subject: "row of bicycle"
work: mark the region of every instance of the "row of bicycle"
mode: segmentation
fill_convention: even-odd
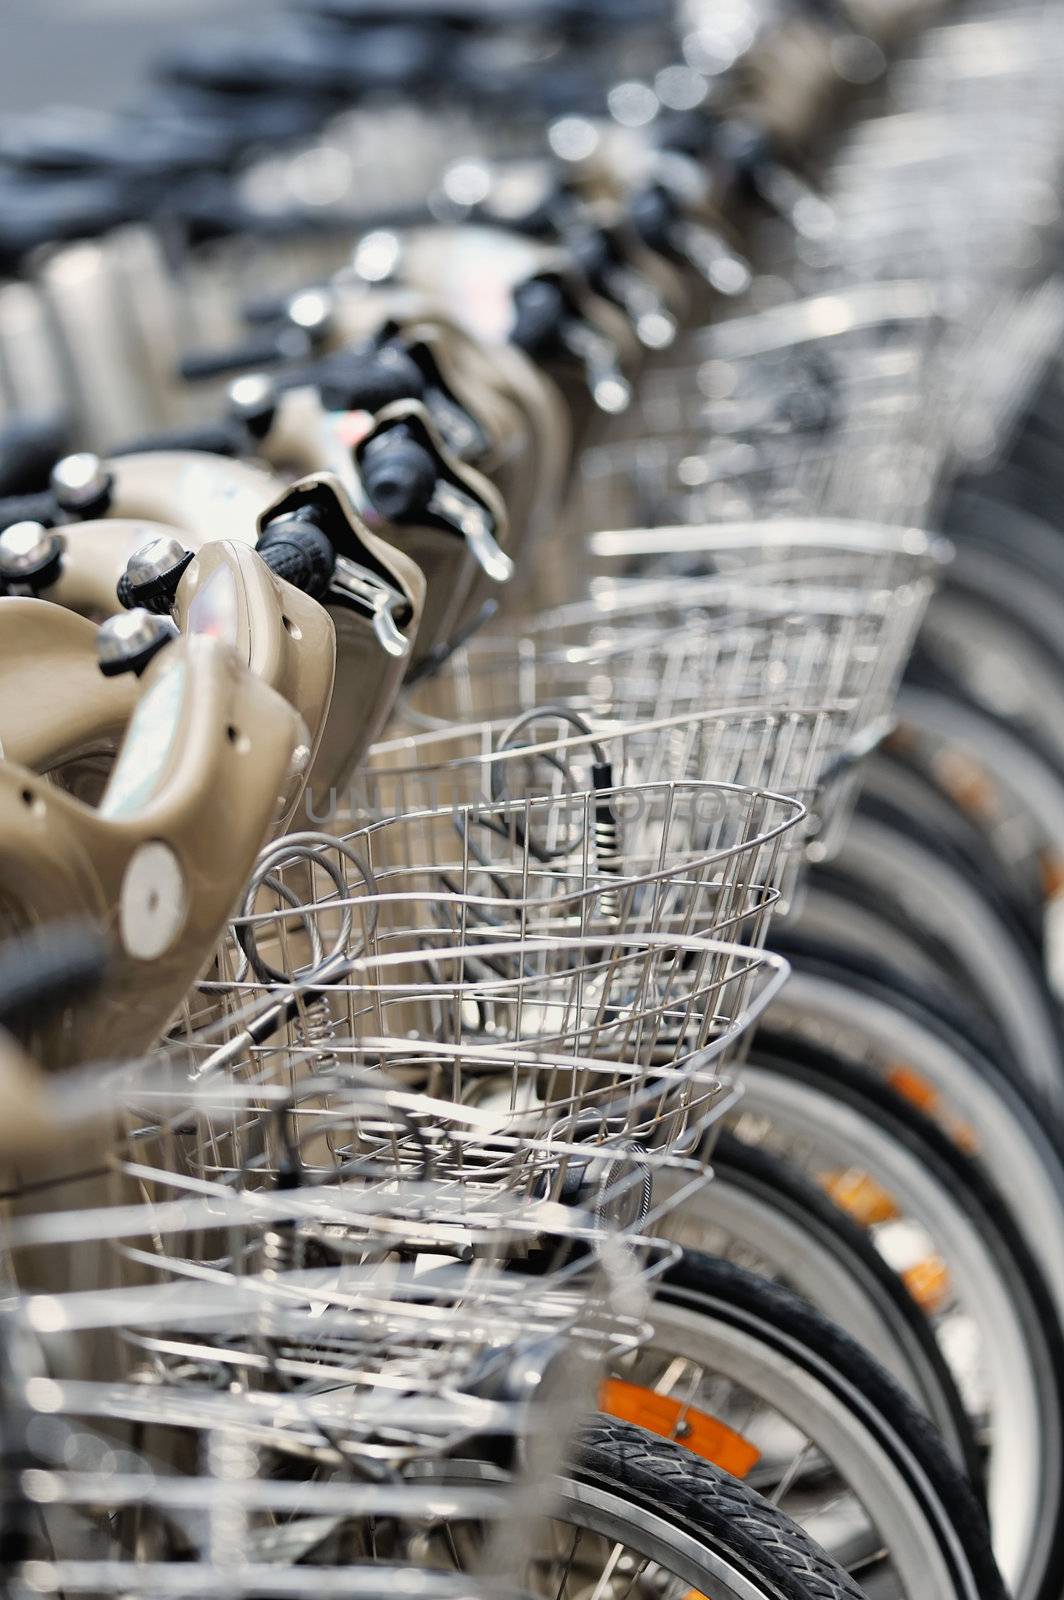
[[[1039,6],[964,13],[917,37],[881,82],[903,7],[680,7],[674,33],[646,14],[609,36],[613,90],[569,78],[544,158],[529,157],[526,110],[426,107],[411,67],[409,105],[351,102],[353,63],[419,59],[410,41],[447,38],[464,60],[498,61],[464,5],[389,13],[330,0],[329,15],[229,51],[216,44],[166,68],[188,103],[95,128],[31,125],[0,148],[46,229],[0,296],[0,350],[10,406],[0,536],[0,895],[12,940],[0,979],[6,1050],[3,1560],[14,1595],[653,1596],[1059,1596],[1064,1582],[1064,1281],[1059,930],[1064,793],[1053,466],[1064,297],[1055,276],[1059,22]],[[182,205],[212,163],[187,130],[192,99],[205,126],[247,136],[221,166],[237,220],[199,240]],[[565,36],[594,6],[525,7],[520,81],[552,82]],[[389,199],[425,185],[429,160],[441,168],[427,215],[401,224],[375,199],[351,251],[350,173],[372,167]],[[810,144],[841,84],[861,85],[864,113],[833,152]],[[278,224],[286,183],[317,198]]]

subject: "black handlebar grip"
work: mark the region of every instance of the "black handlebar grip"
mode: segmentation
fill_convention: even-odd
[[[609,240],[602,229],[589,228],[566,236],[565,244],[576,265],[592,286],[598,286],[610,265],[611,253]]]
[[[283,335],[274,334],[227,348],[189,352],[180,360],[179,373],[185,381],[194,382],[209,380],[275,365],[291,357],[306,353],[306,349],[292,349]]]
[[[561,286],[546,279],[533,279],[517,286],[513,293],[514,321],[510,336],[511,342],[531,356],[543,353],[554,342],[566,312],[565,299]]]
[[[430,451],[418,442],[402,424],[371,440],[363,450],[359,465],[363,488],[378,512],[389,520],[399,522],[412,520],[426,509],[434,491],[438,475],[436,463]]]
[[[114,455],[127,455],[160,451],[191,451],[231,457],[237,457],[248,452],[250,443],[247,429],[235,420],[220,419],[219,421],[143,435],[116,448]]]
[[[60,418],[42,418],[35,419],[14,419],[4,423],[0,430],[0,497],[27,494],[46,489],[54,463],[70,449],[69,429]]]
[[[13,1031],[26,1030],[68,1004],[70,1000],[92,992],[103,978],[107,962],[106,943],[99,929],[84,920],[60,921],[0,945],[0,1026]]]
[[[256,547],[259,555],[274,573],[314,599],[322,600],[327,594],[335,568],[336,556],[332,542],[316,522],[311,508],[305,507],[293,513],[279,517],[265,528]]]
[[[658,119],[653,130],[656,144],[661,148],[678,152],[693,158],[704,158],[716,148],[718,121],[699,107],[690,110],[670,112]]]
[[[642,242],[652,249],[663,251],[668,249],[670,230],[678,215],[678,207],[666,189],[661,184],[651,184],[638,191],[631,199],[629,206],[630,220]]]
[[[362,410],[373,413],[397,401],[423,398],[426,380],[414,360],[404,351],[394,346],[370,353],[342,353],[323,359],[317,370],[316,380],[324,406],[333,410]]]
[[[48,528],[55,526],[60,519],[59,505],[50,490],[32,494],[7,496],[0,499],[0,531],[18,522],[27,521],[37,522]]]

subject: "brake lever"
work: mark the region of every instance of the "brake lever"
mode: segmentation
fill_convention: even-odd
[[[260,517],[261,541],[287,519],[308,519],[326,535],[335,553],[335,565],[324,601],[336,631],[337,651],[333,700],[307,791],[305,806],[316,810],[319,825],[325,813],[335,811],[336,797],[387,720],[405,675],[420,650],[426,598],[426,577],[398,540],[383,536],[362,518],[342,482],[334,474],[312,474],[289,487]]]
[[[445,644],[483,604],[485,588],[510,581],[515,566],[505,549],[509,523],[501,498],[483,476],[448,453],[424,406],[411,401],[385,408],[374,420],[373,426],[354,451],[368,525],[396,548],[413,556],[426,576],[426,600],[411,670]]]

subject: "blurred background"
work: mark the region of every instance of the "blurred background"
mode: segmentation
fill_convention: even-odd
[[[143,82],[150,57],[168,45],[186,41],[198,25],[238,24],[240,20],[274,14],[279,8],[272,0],[226,0],[222,7],[214,0],[5,0],[0,28],[0,113],[35,110],[54,101],[103,108],[115,107],[130,96],[131,85]]]

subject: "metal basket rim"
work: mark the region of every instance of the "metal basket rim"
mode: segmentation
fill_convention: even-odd
[[[465,735],[482,738],[489,734],[506,732],[515,720],[512,714],[475,720],[446,720],[374,742],[370,747],[359,781],[488,766],[601,742],[710,727],[727,721],[785,725],[797,719],[844,718],[860,710],[860,696],[835,697],[818,703],[803,701],[782,704],[734,703],[708,709],[685,711],[658,718],[626,718],[622,716],[595,720],[586,733],[571,733],[559,738],[453,756],[435,763],[380,766],[372,764],[375,756],[412,747],[420,749]],[[522,714],[527,719],[539,714],[545,717],[569,707],[546,701]],[[725,780],[706,779],[701,781],[724,786]],[[595,713],[582,711],[578,714],[590,719]],[[733,785],[739,789],[759,786]]]
[[[786,547],[805,544],[826,554],[837,552],[906,557],[934,572],[952,560],[952,547],[945,536],[910,525],[875,521],[870,519],[807,515],[753,518],[715,523],[682,523],[603,529],[587,536],[588,547],[595,555],[655,554],[711,550],[715,547]]]

